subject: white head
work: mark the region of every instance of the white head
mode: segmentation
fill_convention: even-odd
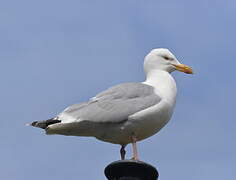
[[[146,74],[151,71],[154,70],[161,70],[166,71],[170,73],[176,70],[187,73],[188,74],[193,74],[193,72],[191,68],[185,65],[181,64],[180,63],[172,53],[167,49],[161,48],[157,48],[159,49],[153,49],[145,58],[144,65],[144,69],[146,73]]]

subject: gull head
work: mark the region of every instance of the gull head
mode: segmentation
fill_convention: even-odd
[[[144,69],[146,73],[147,73],[154,70],[161,70],[166,71],[170,73],[176,70],[189,74],[193,74],[192,68],[186,65],[180,63],[177,59],[168,49],[162,48],[157,48],[159,49],[155,49],[151,50],[149,54],[145,57],[144,64]]]

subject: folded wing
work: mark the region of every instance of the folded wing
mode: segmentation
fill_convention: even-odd
[[[63,123],[70,122],[83,121],[83,120],[95,122],[108,123],[118,123],[127,120],[129,116],[135,113],[155,105],[161,101],[161,99],[154,91],[154,87],[140,83],[124,83],[112,87],[100,93],[90,100],[90,101],[79,104],[72,105],[66,109],[58,115],[58,119]]]

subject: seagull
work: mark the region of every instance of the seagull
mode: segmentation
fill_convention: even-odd
[[[167,123],[171,118],[175,106],[177,90],[175,81],[170,73],[176,70],[189,74],[193,74],[192,68],[179,62],[175,56],[167,49],[163,48],[158,48],[150,51],[146,56],[144,60],[144,69],[146,76],[146,80],[143,82],[132,82],[119,84],[109,88],[93,97],[89,101],[71,105],[55,117],[48,120],[40,121],[35,121],[27,125],[30,125],[44,129],[47,135],[56,134],[71,136],[81,136],[94,137],[102,141],[121,145],[120,154],[122,160],[124,160],[126,152],[125,149],[126,145],[132,144],[133,160],[139,160],[136,142],[147,138],[159,132]]]

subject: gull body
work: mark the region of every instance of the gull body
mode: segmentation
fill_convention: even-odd
[[[46,128],[46,134],[57,134],[77,136],[91,136],[95,137],[100,140],[116,144],[126,145],[132,142],[131,136],[135,135],[138,141],[142,140],[151,136],[158,132],[170,119],[172,115],[175,104],[176,94],[177,92],[175,82],[169,73],[162,71],[157,70],[142,83],[149,85],[154,87],[154,91],[162,100],[157,104],[141,111],[135,113],[129,116],[127,121],[115,123],[109,122],[100,123],[83,120],[77,119],[79,120],[74,119],[63,113],[59,115],[59,119],[63,119],[62,123],[58,123],[50,125]],[[71,119],[68,121],[66,120]]]

